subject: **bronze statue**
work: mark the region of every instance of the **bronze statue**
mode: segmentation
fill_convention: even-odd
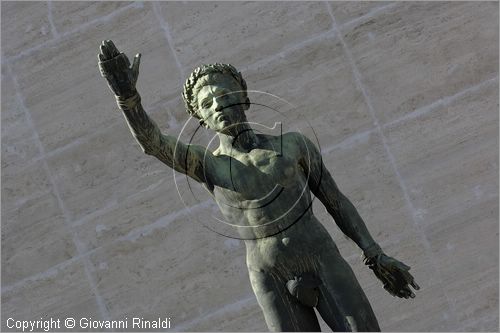
[[[366,297],[350,267],[340,254],[332,238],[311,212],[311,192],[322,202],[341,230],[363,250],[365,262],[382,282],[385,289],[394,296],[409,298],[416,297],[410,288],[419,289],[406,265],[386,255],[370,235],[362,219],[351,202],[340,191],[323,163],[320,152],[307,137],[298,133],[285,133],[280,137],[255,133],[247,122],[245,111],[250,107],[245,80],[233,66],[219,63],[197,67],[186,81],[183,94],[187,112],[198,119],[203,126],[216,131],[221,143],[214,153],[201,146],[184,144],[172,136],[163,134],[142,108],[140,96],[135,87],[139,72],[140,54],[135,55],[132,66],[126,55],[119,52],[111,40],[106,40],[100,45],[99,67],[126,118],[132,133],[146,154],[153,155],[165,164],[203,184],[212,193],[224,217],[247,227],[241,230],[247,253],[246,259],[252,288],[263,311],[268,328],[274,331],[320,331],[314,307],[333,331],[380,331],[377,320]],[[277,183],[280,195],[270,198],[266,194],[271,192]]]

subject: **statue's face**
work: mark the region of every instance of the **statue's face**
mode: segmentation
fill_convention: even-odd
[[[240,86],[235,79],[228,75],[216,74],[210,74],[211,76],[206,82],[206,84],[200,83],[200,87],[198,87],[197,97],[198,115],[208,127],[218,132],[227,134],[231,134],[235,124],[246,122],[246,118],[244,112],[248,107],[245,103],[246,102]]]

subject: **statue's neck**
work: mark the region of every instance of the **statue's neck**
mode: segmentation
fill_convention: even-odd
[[[242,123],[233,127],[230,134],[218,133],[220,141],[219,151],[227,155],[231,155],[231,151],[248,152],[258,146],[258,139],[252,128],[246,123]]]

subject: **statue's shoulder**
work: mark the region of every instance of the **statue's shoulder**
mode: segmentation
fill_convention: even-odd
[[[268,134],[258,133],[256,135],[260,141],[274,142],[278,142],[282,140],[289,142],[296,140],[294,132],[286,132],[288,133],[283,133],[279,135],[272,135]]]
[[[264,140],[268,142],[272,143],[273,146],[278,147],[282,147],[286,151],[290,153],[300,153],[304,145],[304,137],[301,133],[297,132],[287,132],[280,135],[257,134],[258,140]]]
[[[299,140],[303,140],[304,136],[301,133],[297,132],[286,132],[279,135],[274,135],[264,134],[260,133],[256,134],[259,139],[263,139],[269,141],[273,141],[282,139],[291,142]]]
[[[318,148],[319,142],[317,146],[307,135],[305,135],[299,132],[288,132],[283,135],[283,140],[284,146],[293,147],[293,150],[297,152],[303,156],[307,155],[312,154],[317,157],[320,152]]]

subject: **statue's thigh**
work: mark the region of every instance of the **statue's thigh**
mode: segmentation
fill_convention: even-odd
[[[249,274],[252,287],[265,318],[269,330],[274,331],[320,331],[320,327],[315,313],[313,308],[307,307],[301,304],[294,298],[289,293],[286,287],[286,282],[281,281],[268,274],[251,270],[250,269]]]
[[[321,316],[333,331],[380,331],[376,317],[366,296],[358,282],[350,266],[337,252],[329,254],[321,258],[320,269],[319,273],[322,284],[320,287],[320,296],[317,308]]]

